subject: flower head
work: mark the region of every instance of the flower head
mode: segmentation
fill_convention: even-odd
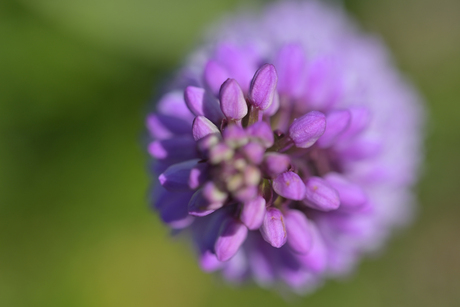
[[[189,232],[195,244],[201,267],[206,271],[221,270],[228,280],[239,281],[251,278],[264,287],[280,280],[296,291],[305,291],[315,286],[327,275],[339,275],[350,271],[363,254],[379,247],[394,226],[405,222],[409,218],[411,194],[409,189],[415,180],[419,154],[421,112],[416,95],[392,67],[383,47],[374,39],[360,34],[339,11],[313,1],[302,2],[284,2],[270,6],[261,17],[236,19],[226,24],[209,46],[198,51],[180,75],[181,82],[157,103],[158,112],[148,115],[147,124],[152,139],[147,149],[155,161],[154,172],[160,183],[154,190],[155,206],[164,222],[172,228]]]

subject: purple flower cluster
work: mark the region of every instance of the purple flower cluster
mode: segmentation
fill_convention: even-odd
[[[153,170],[160,183],[153,186],[153,202],[163,221],[172,228],[189,234],[195,245],[201,267],[206,271],[221,270],[225,278],[232,281],[241,281],[251,278],[263,286],[282,283],[299,292],[312,289],[326,276],[346,274],[364,254],[376,250],[395,226],[405,223],[410,218],[412,195],[410,188],[415,181],[420,155],[420,130],[422,114],[417,95],[395,71],[384,49],[376,39],[360,34],[340,11],[312,1],[302,2],[283,2],[269,6],[262,16],[247,16],[228,21],[213,37],[210,43],[196,52],[171,89],[157,104],[157,112],[148,115],[147,124],[151,139],[147,150],[154,159]]]

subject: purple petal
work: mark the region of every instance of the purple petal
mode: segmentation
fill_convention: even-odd
[[[274,139],[273,132],[270,126],[266,123],[262,121],[259,121],[250,126],[249,125],[246,129],[247,134],[255,138],[256,138],[267,148],[271,147],[274,143]]]
[[[219,95],[220,101],[220,106],[223,113],[229,120],[239,120],[246,116],[248,111],[247,104],[243,92],[235,79],[227,79],[222,85],[220,89]]]
[[[236,283],[240,283],[244,281],[247,276],[248,270],[249,269],[248,264],[247,256],[244,248],[239,248],[235,254],[229,261],[225,262],[225,266],[223,268],[222,273],[226,280]]]
[[[264,219],[266,208],[265,210],[266,202],[264,198],[259,196],[253,200],[247,202],[243,204],[243,207],[240,216],[240,220],[246,225],[248,229],[253,230],[257,229],[261,226]]]
[[[229,78],[229,74],[224,67],[220,65],[215,61],[209,60],[206,64],[204,71],[204,81],[206,85],[216,97],[218,97],[221,85]]]
[[[167,94],[161,98],[161,99],[158,103],[157,107],[158,113],[175,117],[182,119],[189,123],[193,120],[194,116],[187,107],[184,100],[184,96],[182,91],[176,91]]]
[[[275,178],[273,182],[273,188],[276,193],[285,198],[295,200],[303,200],[306,191],[305,186],[300,177],[296,173],[289,171],[282,173]]]
[[[310,177],[306,184],[306,190],[304,202],[308,206],[318,210],[325,211],[336,210],[340,205],[340,200],[339,195],[335,189],[328,183],[323,179],[319,177]]]
[[[248,91],[250,82],[255,70],[258,68],[254,65],[256,59],[254,56],[254,51],[247,48],[242,48],[232,44],[224,43],[219,45],[216,51],[215,58],[219,64],[223,66],[229,73],[229,77],[237,80],[244,92]]]
[[[250,103],[256,107],[260,110],[265,110],[272,104],[276,91],[276,87],[278,79],[275,67],[270,64],[264,64],[261,68],[257,70],[251,82],[249,93],[249,97]]]
[[[367,201],[367,197],[365,193],[362,188],[358,185],[351,182],[341,175],[340,174],[331,172],[327,174],[324,178],[338,193],[340,198],[340,208],[353,210],[361,208]]]
[[[282,248],[282,249],[275,251],[275,260],[277,264],[277,272],[280,277],[291,287],[296,291],[301,291],[304,286],[309,282],[311,277],[311,273],[304,269],[301,262],[296,256],[296,255],[286,248]]]
[[[173,192],[177,192],[188,191],[191,189],[189,185],[189,180],[192,169],[196,168],[198,164],[199,159],[191,160],[175,164],[166,169],[159,177],[160,184],[169,191]],[[201,165],[205,165],[203,162]]]
[[[177,137],[169,139],[160,140],[150,143],[148,150],[151,156],[157,159],[163,160],[165,159],[178,162],[191,159],[198,158],[196,148],[196,142],[190,137]]]
[[[278,53],[276,62],[276,66],[279,78],[278,85],[278,89],[279,93],[286,94],[292,97],[298,97],[300,94],[304,86],[305,70],[306,66],[305,59],[305,53],[302,47],[298,44],[287,44]]]
[[[216,210],[222,207],[226,198],[222,196],[222,192],[219,192],[215,187],[212,182],[208,182],[203,188],[195,192],[191,198],[188,204],[188,210],[189,214],[196,216],[205,216],[210,214]]]
[[[223,264],[217,258],[215,254],[208,250],[206,250],[200,255],[199,259],[200,267],[206,272],[212,272],[217,270],[221,268]]]
[[[329,56],[330,57],[323,57],[315,59],[310,63],[307,74],[306,90],[304,90],[305,98],[309,103],[310,108],[322,110],[329,108],[336,102],[337,98],[341,91],[341,87],[339,83],[339,79],[337,74],[339,71],[337,64],[334,58]]]
[[[187,204],[192,196],[192,192],[180,193],[174,192],[174,193],[163,190],[156,201],[155,205],[156,209],[160,212],[161,219],[171,227],[175,229],[181,229],[189,226],[193,221],[194,217],[189,215],[187,207]]]
[[[267,209],[262,226],[260,227],[260,231],[265,241],[272,245],[274,247],[279,248],[283,246],[286,242],[287,238],[287,234],[285,226],[283,214],[276,208],[272,207]]]
[[[377,136],[370,135],[363,137],[361,136],[356,138],[351,142],[346,143],[344,142],[337,149],[339,152],[342,159],[351,160],[361,160],[375,157],[381,152],[382,148],[382,140]]]
[[[248,231],[247,227],[238,221],[230,218],[222,226],[219,235],[214,247],[215,253],[219,261],[227,261],[235,255],[239,249],[242,244],[246,239]]]
[[[312,235],[310,229],[310,223],[306,217],[303,213],[297,210],[287,210],[284,215],[287,234],[288,238],[287,242],[291,248],[293,250],[298,253],[304,254],[309,252],[311,248],[312,244]]]
[[[199,116],[205,116],[213,122],[217,124],[219,123],[223,117],[218,101],[214,98],[209,96],[203,88],[196,87],[192,86],[187,86],[184,92],[184,98],[187,106],[194,115]]]
[[[313,145],[323,134],[326,128],[326,118],[324,114],[320,112],[316,111],[312,111],[299,118],[295,119],[289,128],[289,136],[294,142],[297,147],[303,148],[307,148]]]
[[[334,111],[328,114],[326,118],[327,125],[324,133],[318,140],[318,145],[323,148],[331,146],[348,127],[350,123],[351,115],[348,110],[337,110],[339,111]]]
[[[151,136],[156,139],[165,139],[170,138],[176,135],[185,135],[190,134],[190,123],[180,118],[166,115],[156,114],[152,114],[147,117],[147,121],[146,125],[149,131]]]
[[[272,103],[263,113],[264,116],[270,117],[274,115],[278,110],[280,106],[280,99],[278,93],[275,93]]]
[[[274,267],[271,262],[270,253],[272,249],[270,245],[266,244],[266,242],[255,236],[249,237],[251,240],[249,243],[249,261],[251,270],[254,275],[255,280],[261,287],[267,286],[273,283],[275,279]]]
[[[265,154],[262,166],[262,168],[266,175],[267,175],[272,178],[274,178],[280,174],[287,171],[287,170],[290,165],[290,159],[288,155],[273,152],[269,152]]]
[[[367,107],[355,107],[348,109],[350,113],[351,117],[349,126],[340,137],[340,139],[346,141],[350,138],[353,137],[363,131],[367,127],[369,123],[371,118],[369,110]]]
[[[309,252],[305,254],[299,254],[298,258],[304,266],[314,273],[319,274],[325,271],[327,267],[327,263],[328,259],[327,250],[324,242],[318,229],[314,223],[310,223],[310,229],[312,237],[312,244],[311,248]]]
[[[219,129],[209,120],[206,117],[202,116],[197,116],[194,120],[193,122],[192,131],[193,138],[197,141],[201,139],[210,134],[216,133],[220,133]]]

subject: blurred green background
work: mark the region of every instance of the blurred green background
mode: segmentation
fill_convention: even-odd
[[[377,33],[389,44],[398,65],[414,82],[426,98],[431,117],[427,132],[426,161],[424,175],[417,189],[421,205],[415,224],[394,238],[380,258],[364,260],[355,275],[345,281],[330,281],[315,294],[302,298],[282,298],[278,294],[252,286],[242,288],[227,286],[214,276],[201,273],[187,244],[169,238],[167,229],[146,205],[146,192],[149,180],[145,169],[146,159],[140,141],[147,102],[198,42],[205,27],[227,12],[249,4],[244,1],[186,0],[67,0],[0,0],[0,306],[282,306],[286,305],[331,306],[460,306],[460,208],[459,204],[460,158],[460,0],[352,0],[342,2],[366,30]]]

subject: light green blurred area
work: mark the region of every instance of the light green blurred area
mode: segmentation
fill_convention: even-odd
[[[243,1],[181,0],[87,0],[73,1],[39,0],[2,0],[0,4],[0,306],[282,306],[286,305],[331,306],[460,306],[460,222],[459,189],[460,169],[460,2],[456,0],[350,0],[343,3],[366,29],[379,34],[394,52],[396,62],[420,89],[427,101],[430,119],[427,131],[425,174],[417,189],[421,204],[418,216],[413,226],[394,238],[381,256],[363,262],[353,276],[344,281],[330,281],[317,292],[304,298],[290,297],[284,298],[273,292],[250,285],[238,288],[224,284],[218,277],[201,272],[187,243],[169,238],[167,229],[149,209],[146,199],[149,180],[146,170],[146,157],[142,148],[143,122],[148,102],[187,54],[198,43],[206,25],[218,21],[219,17],[243,5],[257,7],[260,3],[249,4]]]

